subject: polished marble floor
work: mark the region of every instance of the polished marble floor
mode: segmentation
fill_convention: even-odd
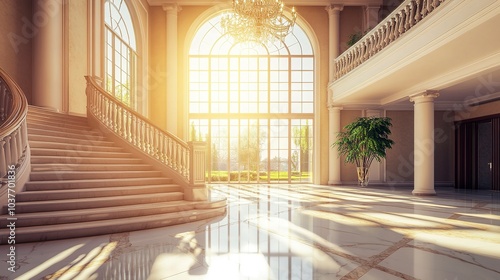
[[[451,280],[472,279],[500,279],[500,194],[489,192],[459,192],[452,189],[438,189],[436,197],[417,197],[411,195],[411,189],[403,188],[376,187],[362,188],[345,186],[289,185],[212,185],[211,195],[228,197],[227,215],[217,219],[158,229],[85,238],[16,245],[16,273],[7,271],[7,246],[1,245],[0,279],[256,279],[447,279]]]

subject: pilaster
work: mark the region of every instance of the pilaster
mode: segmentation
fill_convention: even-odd
[[[329,106],[329,147],[329,176],[328,185],[336,185],[341,184],[341,161],[337,147],[331,147],[331,145],[337,140],[337,136],[341,129],[340,115],[342,107]]]
[[[330,82],[334,80],[335,68],[335,58],[339,56],[340,42],[340,13],[343,9],[345,5],[339,5],[335,4],[326,7],[325,9],[328,13],[329,17],[329,80]]]
[[[60,112],[63,108],[63,23],[63,2],[54,0],[36,0],[33,4],[33,22],[34,26],[38,31],[33,41],[33,69],[32,73],[33,83],[33,104],[38,106],[50,108],[54,109]]]
[[[178,13],[182,10],[176,3],[171,5],[164,5],[163,9],[166,13],[166,47],[167,73],[166,90],[167,102],[166,106],[167,110],[166,130],[178,136],[178,130],[177,126],[178,120],[178,74],[177,76],[178,68]]]

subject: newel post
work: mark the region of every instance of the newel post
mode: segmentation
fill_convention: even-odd
[[[206,153],[206,142],[192,141],[188,143],[190,153],[189,154],[189,186],[185,188],[184,193],[184,199],[190,201],[200,201],[208,199],[208,193],[207,188],[205,182],[205,175]]]

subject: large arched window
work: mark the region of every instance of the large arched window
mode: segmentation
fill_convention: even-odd
[[[105,70],[105,85],[106,89],[125,104],[131,107],[134,103],[134,96],[133,94],[136,83],[136,63],[137,59],[136,48],[136,38],[130,12],[124,0],[105,0],[105,36],[106,40],[105,55],[106,59]]]
[[[291,33],[282,42],[256,43],[237,43],[229,35],[225,34],[220,25],[221,14],[205,22],[196,33],[192,42],[189,54],[189,111],[190,139],[207,141],[210,156],[207,164],[209,182],[311,182],[313,166],[312,167],[314,102],[314,57],[311,44],[303,29],[296,25]]]

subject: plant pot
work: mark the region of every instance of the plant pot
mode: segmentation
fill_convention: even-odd
[[[367,186],[369,181],[369,177],[368,168],[364,167],[357,167],[358,185],[362,187],[366,187]]]

